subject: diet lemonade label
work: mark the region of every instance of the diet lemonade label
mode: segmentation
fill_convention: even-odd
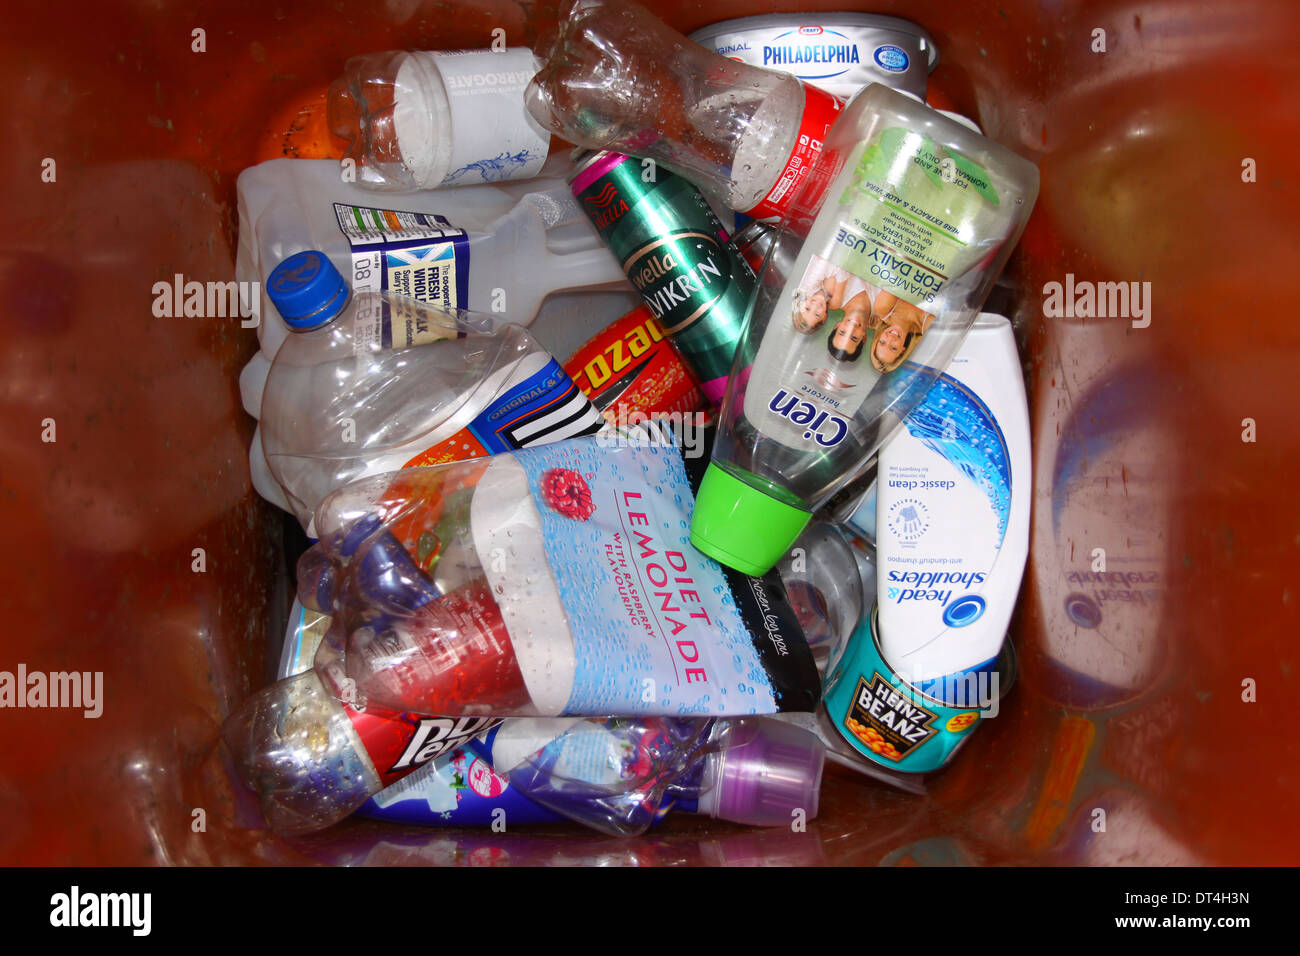
[[[554,444],[516,454],[539,518],[546,556],[571,631],[574,651],[573,679],[564,714],[664,714],[735,715],[773,713],[778,707],[772,684],[720,566],[690,546],[688,517],[693,498],[679,450],[670,445],[649,444],[641,448],[620,448],[613,455],[596,440]]]
[[[933,303],[946,284],[976,264],[985,251],[976,244],[975,219],[1000,203],[984,169],[925,137],[892,126],[881,131],[855,151],[838,175],[781,294],[775,300],[745,396],[745,414],[767,435],[797,450],[833,449],[850,436],[853,417],[871,400],[869,411],[876,413],[889,401],[879,380],[902,368],[936,320]]]
[[[354,291],[389,292],[451,312],[466,308],[470,253],[467,233],[451,224],[445,217],[434,214],[407,212],[334,203],[334,208],[340,229],[352,248],[352,274],[348,277]],[[357,334],[359,347],[368,343],[387,349],[418,345],[445,336],[447,332],[421,328],[415,310],[403,315],[399,305],[372,316],[369,324],[363,328],[359,315]]]

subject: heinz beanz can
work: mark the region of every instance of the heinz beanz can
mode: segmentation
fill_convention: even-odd
[[[926,30],[904,19],[860,13],[763,14],[725,21],[695,31],[689,38],[707,49],[743,63],[791,73],[803,81],[847,100],[869,83],[881,83],[925,99],[928,77],[938,60],[937,46]]]
[[[878,615],[875,608],[861,621],[826,680],[823,701],[827,716],[844,741],[862,756],[889,769],[909,773],[926,773],[945,766],[978,726],[981,720],[996,716],[1002,699],[1015,679],[1015,658],[1011,643],[1005,642],[994,669],[964,678],[949,678],[950,686],[939,688],[944,700],[922,693],[899,676],[882,658],[878,638]]]
[[[721,400],[756,279],[750,266],[730,244],[728,235],[701,193],[687,180],[646,161],[607,151],[579,151],[575,153],[576,168],[570,179],[572,191],[664,332],[669,336],[696,373],[706,398],[715,404]]]

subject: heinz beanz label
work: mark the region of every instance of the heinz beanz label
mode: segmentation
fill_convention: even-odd
[[[963,706],[948,706],[919,692],[897,675],[881,657],[876,636],[878,617],[875,608],[859,625],[826,682],[824,701],[828,715],[845,742],[864,757],[893,770],[920,774],[942,768],[979,724],[981,718],[996,716],[1002,688],[998,670],[953,679],[955,686],[943,696]]]

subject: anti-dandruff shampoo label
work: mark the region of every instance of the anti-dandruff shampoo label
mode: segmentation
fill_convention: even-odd
[[[923,692],[942,697],[933,685],[945,677],[990,668],[999,652],[1017,596],[1027,554],[1030,470],[1027,413],[1022,379],[1010,324],[1002,317],[982,315],[950,365],[881,453],[877,483],[877,516],[879,640],[884,659],[904,679]]]
[[[998,195],[985,169],[919,134],[890,125],[851,152],[797,258],[762,338],[746,393],[744,414],[765,434],[790,447],[810,451],[831,451],[849,435],[851,421],[881,377],[901,367],[936,320],[933,303],[947,284],[976,265],[988,250],[981,240],[993,225],[1006,229]]]

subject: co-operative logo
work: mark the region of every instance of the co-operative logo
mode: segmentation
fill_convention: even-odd
[[[892,504],[887,517],[887,526],[898,540],[908,542],[916,541],[924,535],[930,526],[930,518],[923,502],[915,498],[902,498]]]

